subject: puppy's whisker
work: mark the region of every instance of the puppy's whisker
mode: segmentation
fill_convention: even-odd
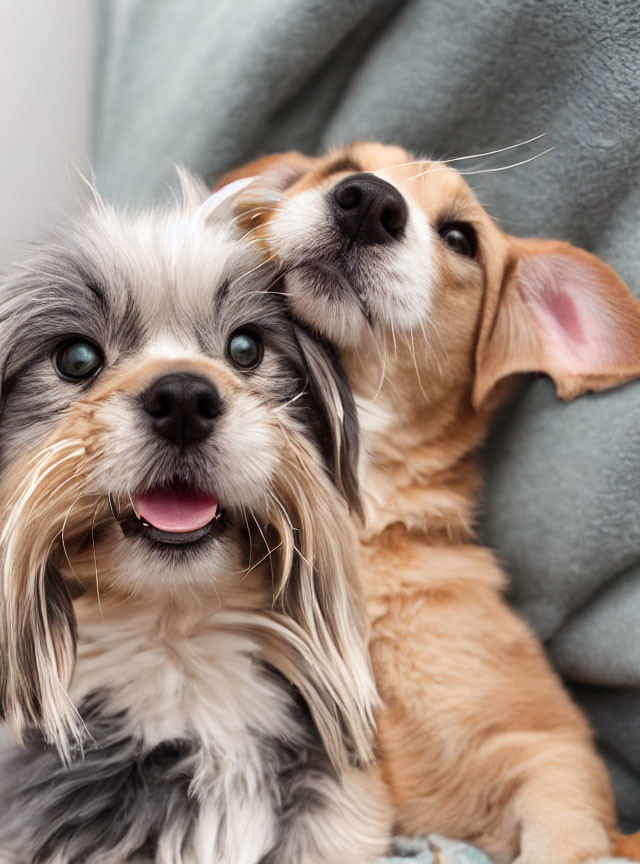
[[[60,533],[61,543],[64,554],[70,569],[73,575],[80,584],[83,584],[81,579],[78,576],[71,562],[66,546],[64,534],[68,521],[70,515],[73,508],[80,498],[85,497],[87,493],[80,493],[73,501],[66,512]]]
[[[273,492],[269,489],[268,494],[269,496],[276,504],[281,510],[293,534],[296,530],[290,516],[285,506]],[[300,460],[299,454],[296,454],[299,462]]]
[[[266,294],[279,294],[286,297],[287,296],[286,292],[280,292],[272,290],[272,286],[278,284],[284,274],[279,272],[274,277],[263,289],[252,291],[243,291],[243,297],[256,296],[260,296]],[[234,285],[236,284],[236,280],[234,280]]]
[[[236,223],[244,218],[248,215],[254,213],[260,214],[273,211],[277,209],[277,205],[270,205],[265,204],[257,206],[242,211],[231,220],[234,223]]]
[[[95,579],[97,600],[100,614],[102,620],[104,623],[104,619],[99,582],[98,567],[95,540],[95,522],[100,505],[99,502],[94,510],[92,521],[91,530],[92,547],[95,570]]]
[[[266,560],[283,545],[281,540],[273,549],[268,547],[268,552],[263,555],[256,563],[250,566],[244,571],[240,580],[240,583],[242,583],[250,573]]]
[[[113,502],[113,498],[112,493],[107,494],[107,498],[109,505],[110,510],[113,517],[115,521],[118,521],[118,516],[115,510]]]
[[[537,142],[546,136],[546,133],[541,133],[523,141],[514,143],[514,144],[481,153],[471,154],[439,160],[438,161],[444,164],[448,164],[455,162],[487,157],[500,154],[509,151]]]
[[[252,242],[247,238],[250,238],[252,234],[262,229],[264,227],[261,225],[256,225],[250,229],[246,230],[243,236],[243,241],[248,242]]]
[[[307,391],[303,389],[303,390],[299,392],[290,399],[278,406],[274,410],[280,414],[304,396],[307,395]]]
[[[470,176],[474,175],[495,173],[519,167],[534,161],[552,152],[555,148],[551,147],[531,157],[517,162],[502,166],[489,168],[464,171],[457,171],[461,176]],[[399,181],[400,183],[405,182],[423,177],[430,174],[448,170],[446,167],[436,167],[419,173],[409,178],[405,178]],[[439,163],[441,166],[445,163]]]
[[[270,566],[272,586],[274,585],[274,579],[273,562],[271,556],[273,550],[270,548],[265,535],[261,527],[257,518],[253,512],[250,513],[255,523],[261,536],[265,546],[268,551],[268,555],[265,557],[268,557]]]
[[[413,330],[408,330],[411,338],[411,354],[420,390],[425,401],[425,403],[429,401],[426,393],[423,386],[420,374],[416,357],[414,338],[413,334]]]
[[[437,366],[440,379],[443,380],[444,374],[439,354],[432,342],[427,336],[425,329],[425,323],[437,337],[440,344],[445,361],[448,361],[448,355],[440,333],[437,327],[429,316],[425,316],[424,319],[419,319],[419,324],[421,331],[424,345],[429,349],[433,356]]]
[[[217,609],[221,609],[223,606],[222,600],[218,591],[217,585],[216,584],[216,580],[212,580],[212,586],[218,602],[218,606]],[[212,611],[216,611],[218,610],[214,610]]]
[[[376,349],[379,358],[381,362],[381,374],[377,388],[373,397],[373,401],[376,401],[382,389],[386,377],[386,373],[388,365],[388,356],[385,338],[382,328],[372,323],[367,318],[367,325],[371,337],[371,341]],[[359,361],[362,369],[365,370],[363,358],[359,354]]]
[[[389,320],[392,336],[394,348],[394,355],[397,359],[397,343],[394,325],[393,320],[390,318]]]
[[[139,519],[140,515],[137,511],[136,507],[135,507],[131,493],[128,489],[127,491],[127,496],[128,496],[131,507],[136,518]]]
[[[499,172],[522,166],[534,161],[552,152],[556,148],[550,147],[533,156],[521,161],[503,166],[490,168],[457,172],[462,175],[467,176],[478,174],[486,174]]]
[[[449,164],[455,162],[470,160],[487,157],[499,154],[537,142],[546,136],[546,133],[541,133],[528,139],[500,148],[488,151],[443,159],[431,159],[427,158],[419,160],[413,160],[408,162],[400,163],[387,167],[383,170],[391,170],[403,167],[410,167],[414,165],[422,165],[428,162],[437,162],[440,164]]]
[[[260,263],[238,277],[235,281],[239,281],[245,278],[258,270],[263,267],[271,261],[277,257],[277,253],[273,253],[273,254],[265,259]]]
[[[248,521],[245,506],[243,505],[241,509],[245,523],[249,545],[249,567],[251,567],[253,558],[253,540]]]

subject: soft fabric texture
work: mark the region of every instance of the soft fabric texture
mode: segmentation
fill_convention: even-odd
[[[490,864],[489,859],[480,851],[465,844],[435,835],[430,835],[425,838],[411,838],[399,837],[395,839],[386,864],[408,864],[412,862],[416,864]]]
[[[97,67],[95,90],[94,159],[98,188],[109,198],[136,204],[161,199],[174,179],[174,163],[181,162],[212,180],[225,170],[262,153],[289,147],[317,153],[332,144],[362,137],[400,144],[433,157],[461,156],[503,147],[545,132],[543,140],[490,158],[456,163],[458,169],[498,168],[521,161],[553,145],[554,151],[520,168],[469,176],[483,204],[508,232],[562,238],[594,252],[615,268],[640,297],[640,7],[635,0],[547,0],[447,0],[216,0],[116,0],[96,5]],[[640,384],[562,405],[548,380],[533,381],[504,413],[487,450],[487,492],[481,530],[486,542],[496,548],[510,575],[512,601],[546,641],[552,657],[592,719],[614,780],[624,826],[640,829],[640,642],[637,636],[640,602]]]

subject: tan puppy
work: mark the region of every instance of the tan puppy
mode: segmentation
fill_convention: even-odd
[[[529,864],[577,864],[611,854],[615,822],[614,801],[607,773],[594,748],[590,729],[549,665],[538,641],[501,598],[506,579],[490,551],[477,545],[472,527],[480,481],[477,455],[492,413],[513,373],[539,371],[550,375],[563,399],[619,384],[640,374],[640,305],[613,271],[593,256],[561,242],[516,238],[503,234],[482,208],[461,176],[443,163],[417,162],[402,149],[362,142],[313,160],[296,153],[273,155],[226,176],[221,182],[259,173],[262,177],[242,195],[240,218],[280,264],[295,313],[337,344],[359,405],[365,455],[361,469],[367,521],[361,537],[361,573],[372,630],[371,651],[384,709],[378,720],[382,765],[396,810],[398,829],[410,833],[434,831],[465,839],[485,849],[498,862]],[[637,839],[626,838],[625,853],[638,853]]]

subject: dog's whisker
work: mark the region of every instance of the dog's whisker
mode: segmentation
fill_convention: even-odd
[[[260,215],[267,212],[271,212],[277,209],[277,205],[262,204],[248,209],[244,209],[234,217],[231,222],[236,223],[244,218],[248,215],[254,213]]]
[[[478,174],[486,174],[499,172],[526,165],[554,151],[555,147],[550,147],[522,161],[502,166],[490,168],[467,171],[460,171],[459,173],[464,176],[468,176]]]
[[[243,572],[240,580],[240,584],[245,580],[247,576],[261,564],[266,560],[283,545],[282,541],[272,549],[268,547],[268,552],[264,555],[254,564],[249,567],[245,570]]]
[[[119,517],[114,507],[113,498],[112,493],[108,493],[107,498],[109,505],[110,510],[113,517],[115,521],[119,521]]]
[[[543,151],[523,160],[503,166],[481,169],[457,171],[457,173],[463,176],[470,176],[474,175],[495,173],[519,167],[534,161],[548,154],[554,150],[552,146]],[[449,169],[446,167],[434,167],[414,175],[408,178],[402,178],[399,182],[408,182],[428,175],[434,173],[438,173]],[[439,163],[439,166],[444,166],[444,163]]]
[[[247,535],[249,544],[249,567],[251,567],[253,558],[253,540],[252,535],[250,530],[245,506],[243,505],[241,509],[247,531]]]
[[[133,501],[133,499],[130,491],[128,489],[127,492],[127,496],[128,496],[131,507],[136,518],[139,519],[140,517],[139,513],[138,513]]]
[[[252,228],[245,231],[243,235],[243,241],[249,243],[253,242],[253,238],[251,238],[251,235],[257,232],[264,227],[261,225],[257,225]]]
[[[384,170],[391,170],[403,167],[410,167],[414,165],[422,165],[428,162],[436,162],[440,164],[449,164],[455,162],[472,160],[496,155],[534,143],[545,137],[547,133],[540,133],[540,134],[519,142],[500,148],[488,151],[441,159],[433,159],[427,158],[396,164],[385,168]]]
[[[420,374],[416,357],[414,338],[413,334],[413,330],[408,330],[411,338],[411,354],[419,387],[425,402],[428,402],[428,398],[423,386],[422,381]]]
[[[95,579],[97,600],[100,614],[102,620],[104,623],[104,618],[99,584],[98,565],[97,560],[95,540],[95,523],[100,504],[98,503],[95,508],[92,520],[91,533],[93,556],[95,568]]]
[[[385,381],[388,364],[388,356],[386,342],[382,328],[366,319],[372,343],[377,351],[381,364],[381,375],[374,395],[372,401],[376,401],[383,387]],[[364,371],[364,362],[359,354],[359,359],[361,367]]]
[[[418,321],[423,339],[423,343],[430,351],[435,361],[440,379],[444,380],[444,374],[440,356],[436,348],[432,343],[432,340],[428,338],[425,328],[425,324],[434,332],[439,342],[445,361],[448,361],[448,355],[439,330],[428,314]]]
[[[394,355],[397,359],[397,343],[395,329],[394,324],[392,319],[390,318],[389,320],[392,336],[394,348]]]
[[[252,510],[251,515],[256,525],[261,536],[265,546],[268,551],[268,556],[271,571],[271,575],[272,585],[274,584],[274,577],[273,564],[271,556],[272,551],[270,548],[265,535],[262,529],[256,516]]]
[[[70,515],[73,508],[78,501],[88,493],[82,492],[73,501],[66,512],[60,532],[61,543],[64,554],[70,569],[73,575],[80,584],[83,584],[81,579],[78,576],[74,569],[66,547],[64,534],[68,521]]]
[[[273,290],[272,286],[276,285],[282,278],[284,274],[279,271],[274,277],[263,289],[248,291],[242,285],[243,297],[257,296],[261,296],[270,294],[279,295],[287,297],[289,295],[285,292],[280,292]],[[234,285],[235,283],[237,280],[234,280]]]
[[[273,253],[273,254],[269,256],[260,263],[238,277],[235,281],[240,281],[244,279],[264,266],[277,257],[277,253]]]
[[[212,586],[218,602],[218,605],[217,610],[221,609],[223,606],[222,600],[219,593],[216,583],[216,582],[215,578],[212,582]]]
[[[277,406],[274,410],[279,413],[285,412],[289,407],[300,399],[309,394],[304,388],[296,394],[285,402]]]

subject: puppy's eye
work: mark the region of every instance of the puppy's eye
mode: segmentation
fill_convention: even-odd
[[[259,365],[263,356],[263,345],[261,340],[255,333],[244,330],[239,330],[231,335],[228,345],[228,354],[232,362],[238,367],[242,369],[252,369]]]
[[[471,258],[475,257],[477,246],[477,241],[475,232],[473,228],[470,224],[462,222],[448,223],[440,226],[438,231],[444,242],[457,253]]]
[[[55,369],[59,376],[65,379],[76,381],[81,381],[89,378],[97,372],[103,366],[103,356],[99,349],[89,341],[78,340],[70,342],[66,342],[58,348],[53,359]]]

